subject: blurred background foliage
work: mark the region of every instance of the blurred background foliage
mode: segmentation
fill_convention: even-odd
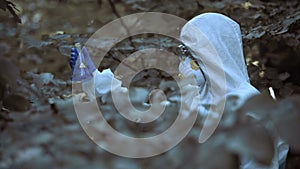
[[[297,0],[279,1],[251,0],[247,1],[221,0],[151,0],[35,0],[14,1],[0,0],[0,98],[2,106],[0,114],[0,168],[90,168],[134,169],[161,168],[226,168],[231,169],[239,167],[240,159],[251,159],[262,165],[267,165],[271,163],[275,139],[278,135],[290,145],[286,168],[300,168],[300,146],[299,142],[300,108],[300,81],[299,72],[300,58],[299,54],[300,37],[299,32],[300,4]],[[170,151],[161,155],[147,159],[126,159],[111,154],[98,147],[85,135],[78,122],[70,96],[71,92],[70,71],[68,64],[70,49],[76,42],[84,43],[92,33],[111,21],[125,15],[148,11],[163,12],[173,14],[188,20],[204,12],[218,12],[227,15],[240,23],[243,36],[245,58],[252,84],[262,92],[272,87],[278,100],[274,101],[266,94],[254,97],[238,110],[233,109],[229,99],[223,118],[215,134],[204,144],[198,144],[197,140],[202,124],[202,117],[198,117],[196,124],[188,136],[177,146]],[[133,52],[137,50],[149,47],[158,47],[174,52],[178,42],[167,37],[152,35],[142,35],[126,39],[117,45],[108,53],[99,69],[110,68],[114,69],[120,61]],[[147,125],[140,125],[129,123],[121,118],[110,104],[109,99],[100,103],[106,112],[105,116],[111,125],[120,130],[133,134],[160,133],[173,121],[178,107],[174,106],[167,110],[161,121]],[[138,74],[132,83],[133,91],[137,91],[136,100],[142,100],[140,93],[147,93],[150,88],[161,88],[176,106],[176,86],[168,74],[155,70],[146,70]]]

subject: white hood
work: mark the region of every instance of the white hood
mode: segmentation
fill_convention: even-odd
[[[206,13],[197,16],[190,20],[182,29],[180,37],[181,41],[192,50],[193,56],[198,62],[204,74],[206,80],[201,84],[199,84],[201,88],[200,96],[203,104],[212,104],[216,106],[217,102],[231,95],[238,96],[239,98],[239,105],[252,95],[259,93],[250,83],[244,59],[242,42],[239,24],[227,17],[221,14],[213,13]],[[213,100],[211,97],[220,97]],[[216,91],[217,93],[212,93]]]

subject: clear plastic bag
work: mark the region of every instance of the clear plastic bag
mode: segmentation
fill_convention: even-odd
[[[74,81],[81,81],[81,82],[89,80],[93,78],[93,73],[95,70],[96,69],[93,63],[90,58],[90,57],[86,48],[84,46],[81,50],[81,47],[79,43],[75,44],[75,45],[78,51],[78,58],[75,65],[72,77],[73,82]]]

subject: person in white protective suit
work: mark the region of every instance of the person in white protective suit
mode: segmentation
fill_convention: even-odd
[[[205,112],[205,106],[201,105],[211,105],[218,104],[218,100],[233,96],[237,96],[238,98],[236,108],[238,108],[251,96],[259,94],[259,91],[251,85],[249,79],[244,59],[241,34],[239,24],[228,17],[221,14],[213,13],[206,13],[197,16],[190,20],[183,28],[181,32],[180,39],[191,51],[193,57],[198,63],[202,72],[196,71],[192,69],[188,66],[190,61],[189,59],[181,63],[179,68],[183,74],[187,75],[192,72],[197,79],[197,82],[200,87],[200,108],[199,112]],[[240,168],[247,169],[256,169],[260,168],[269,169],[278,169],[285,161],[288,149],[286,144],[279,140],[278,139],[276,149],[271,166],[267,167],[263,167],[250,160],[243,160]],[[216,87],[220,88],[224,87],[226,92],[223,97],[219,95],[221,98],[215,100],[211,99],[213,94],[210,85],[216,82]],[[225,73],[225,84],[219,84],[218,81],[220,81],[218,74],[222,74]],[[278,150],[283,144],[284,149]],[[214,49],[207,50],[207,48],[211,48],[212,45]],[[224,72],[217,70],[221,68]],[[201,36],[197,36],[200,32]],[[209,68],[212,70],[210,74]]]
[[[259,94],[258,90],[250,84],[243,54],[243,50],[241,34],[239,24],[228,17],[217,13],[204,13],[193,18],[181,29],[180,40],[185,45],[180,46],[181,51],[185,56],[179,66],[179,70],[184,78],[190,76],[195,76],[197,83],[197,87],[200,92],[198,96],[199,106],[199,113],[203,115],[207,115],[209,105],[217,105],[219,101],[231,96],[237,97],[237,107],[241,106],[249,97]],[[76,65],[80,67],[87,67],[89,72],[81,72],[82,75],[87,74],[86,78],[78,78],[73,80],[82,81],[83,89],[91,99],[96,97],[89,86],[94,83],[96,95],[103,95],[113,90],[128,90],[121,86],[122,82],[114,78],[114,74],[108,69],[99,72],[88,57],[85,65]],[[262,167],[250,160],[242,160],[241,168],[246,169],[260,168],[279,169],[279,162],[285,162],[287,150],[285,148],[284,152],[280,152],[276,151],[271,166],[267,167]],[[80,70],[75,70],[76,64],[82,64],[75,61],[80,54],[76,49],[72,49],[71,60],[70,64],[75,74],[80,74]],[[82,51],[86,58],[89,55],[84,47]],[[193,99],[193,95],[186,99]],[[283,144],[279,140],[277,144]],[[212,90],[213,87],[217,93]],[[112,79],[114,82],[112,87]],[[216,99],[213,97],[219,97]],[[195,65],[194,60],[197,64]]]

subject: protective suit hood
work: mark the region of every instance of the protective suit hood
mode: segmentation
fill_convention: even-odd
[[[180,37],[181,41],[188,47],[191,49],[193,56],[198,62],[201,69],[203,70],[206,81],[202,84],[199,85],[206,89],[200,91],[201,97],[219,97],[233,95],[239,96],[239,101],[241,105],[248,97],[259,93],[250,83],[244,59],[241,34],[239,24],[226,16],[216,13],[206,13],[197,16],[190,20],[182,29]],[[212,101],[206,104],[217,104],[215,102],[222,98],[218,98],[213,101],[210,99],[205,99],[207,102]],[[212,88],[213,90],[221,93],[212,93]],[[225,93],[221,92],[225,89]]]

